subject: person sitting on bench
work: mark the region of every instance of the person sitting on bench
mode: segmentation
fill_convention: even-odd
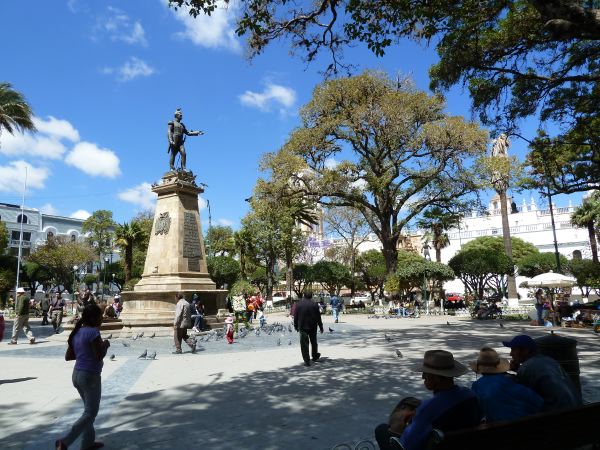
[[[388,434],[388,442],[393,442],[396,447],[392,447],[384,442],[381,425],[377,429],[380,433],[377,439],[381,449],[393,448],[402,448],[406,450],[418,450],[423,449],[433,430],[438,429],[445,432],[476,426],[481,422],[482,414],[477,398],[471,389],[454,384],[454,377],[458,377],[468,372],[468,368],[454,359],[452,353],[442,350],[430,350],[425,352],[423,363],[418,366],[415,370],[422,372],[422,378],[427,389],[433,391],[433,397],[422,402],[416,410],[411,422],[407,425],[399,438],[393,434]]]
[[[477,396],[484,415],[485,421],[489,423],[494,421],[511,420],[541,412],[545,401],[531,389],[515,381],[513,377],[507,374],[511,363],[505,358],[500,358],[498,354],[493,348],[483,347],[480,352],[477,360],[468,364],[474,372],[482,376],[472,384],[471,388]]]
[[[582,402],[571,380],[556,360],[538,353],[535,341],[529,335],[517,335],[510,341],[504,341],[503,345],[512,349],[509,356],[513,357],[509,367],[517,373],[517,378],[519,382],[532,389],[544,399],[544,411],[550,411],[581,406]]]

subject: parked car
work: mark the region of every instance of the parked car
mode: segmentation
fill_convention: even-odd
[[[444,309],[458,309],[465,308],[465,304],[463,296],[457,293],[447,293],[446,298],[444,302]]]
[[[288,296],[286,292],[274,292],[272,298],[274,304],[278,303],[286,300]]]

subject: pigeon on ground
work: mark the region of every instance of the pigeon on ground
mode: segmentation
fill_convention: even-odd
[[[147,350],[143,350],[145,351],[137,358],[140,359],[146,359],[147,355]]]
[[[281,344],[281,340],[279,337],[277,340],[277,345],[280,346]]]
[[[144,332],[140,332],[142,333],[139,333],[138,337],[141,338],[144,336]]]
[[[328,327],[329,332],[331,333],[335,332],[333,331],[335,330],[330,327]]]
[[[450,326],[451,325],[449,321],[446,322],[447,326]]]
[[[133,336],[132,337],[133,340],[137,340],[138,339],[138,335],[136,334],[137,335]]]
[[[122,345],[125,347],[130,347],[130,344],[126,343],[127,342],[122,342]]]
[[[255,335],[258,336],[260,336],[260,329],[257,328],[255,331]]]
[[[503,323],[499,323],[500,328],[504,328],[504,327]]]
[[[110,360],[113,361],[114,361],[116,357],[114,356],[116,355],[112,354],[110,356]]]
[[[402,358],[403,356],[403,355],[400,350],[396,349],[396,355],[398,358]]]
[[[150,352],[147,356],[147,359],[155,360],[156,358],[156,351],[154,351]]]
[[[292,345],[292,340],[290,339],[288,339],[288,345]]]
[[[155,332],[153,332],[152,335],[148,336],[151,338],[154,338],[155,336]]]
[[[291,324],[289,325],[288,326],[288,332],[292,333],[290,332],[292,332],[292,328]]]
[[[390,342],[394,339],[388,335],[386,334],[388,333],[384,333],[385,340],[388,342]]]
[[[108,339],[110,340],[112,337],[112,333],[110,334],[105,338]]]

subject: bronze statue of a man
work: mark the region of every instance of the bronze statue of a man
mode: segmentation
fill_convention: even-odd
[[[174,166],[176,154],[180,152],[181,158],[181,169],[186,170],[186,155],[184,146],[185,136],[196,136],[204,134],[202,131],[188,131],[183,123],[181,122],[182,118],[182,113],[179,107],[174,114],[175,120],[168,122],[168,133],[167,131],[169,145],[168,149],[168,153],[170,153],[170,169],[175,171],[175,166]]]

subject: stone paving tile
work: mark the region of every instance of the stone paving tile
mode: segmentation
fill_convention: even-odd
[[[202,343],[202,350],[195,354],[172,355],[173,345],[171,338],[113,339],[110,352],[116,355],[116,361],[106,361],[103,373],[103,398],[96,424],[98,437],[105,441],[107,449],[185,449],[189,448],[224,449],[331,449],[335,444],[371,437],[373,427],[385,419],[398,398],[408,395],[427,396],[419,375],[411,370],[427,348],[449,348],[463,363],[474,358],[482,345],[489,343],[506,354],[500,343],[516,333],[526,332],[537,338],[548,330],[508,322],[503,329],[493,322],[475,322],[443,317],[427,317],[419,319],[369,319],[364,316],[344,316],[341,324],[332,324],[330,316],[324,319],[326,331],[329,325],[336,331],[319,335],[322,361],[306,369],[301,363],[297,334],[285,332],[276,335],[256,337],[252,333],[232,346],[223,341]],[[81,412],[81,403],[69,381],[73,362],[64,362],[66,334],[45,336],[41,344],[9,346],[0,342],[0,449],[50,449],[55,438],[64,432]],[[578,339],[584,397],[586,401],[600,401],[598,345],[598,336],[590,332],[556,330]],[[158,351],[157,361],[137,360],[144,348]],[[467,386],[475,379],[472,373],[458,379]],[[42,337],[43,331],[34,322],[34,333]],[[395,348],[400,348],[404,356],[401,360],[395,356]],[[271,319],[284,322],[290,319],[275,315]]]

